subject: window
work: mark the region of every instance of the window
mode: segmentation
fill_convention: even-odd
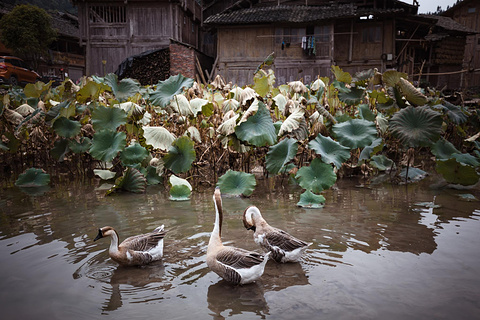
[[[469,7],[468,9],[468,13],[475,13],[476,11],[476,7]]]
[[[91,6],[89,12],[89,18],[90,22],[95,23],[126,23],[126,6]]]
[[[381,41],[382,31],[381,27],[379,26],[373,26],[369,27],[364,27],[362,30],[362,42],[365,43],[377,43]]]

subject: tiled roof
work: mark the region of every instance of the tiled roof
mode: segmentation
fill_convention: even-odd
[[[216,25],[255,24],[284,22],[282,23],[302,23],[319,21],[345,17],[351,17],[372,14],[379,14],[398,13],[403,12],[403,9],[360,9],[353,4],[334,4],[327,6],[296,6],[282,5],[266,7],[256,7],[243,9],[212,15],[205,20],[205,24]]]
[[[450,31],[465,33],[469,33],[472,34],[477,33],[476,31],[469,28],[464,25],[457,22],[449,17],[442,16],[436,15],[429,15],[421,14],[417,16],[424,18],[436,21],[436,26],[440,27],[445,30]]]

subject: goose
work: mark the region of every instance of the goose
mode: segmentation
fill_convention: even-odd
[[[262,216],[260,210],[255,206],[248,206],[244,212],[243,217],[243,222],[246,229],[254,231],[254,241],[266,251],[271,253],[271,258],[277,262],[281,263],[298,261],[308,246],[312,245],[312,243],[308,243],[299,239],[280,229],[270,226]]]
[[[94,240],[95,241],[101,238],[109,236],[111,239],[109,250],[109,254],[112,259],[121,265],[126,266],[138,266],[145,265],[151,262],[162,259],[163,253],[163,239],[165,235],[164,226],[163,224],[152,232],[144,234],[133,236],[126,239],[119,245],[119,237],[114,228],[107,226],[100,228],[98,234]]]
[[[221,234],[223,214],[221,195],[220,189],[216,188],[213,197],[215,207],[216,215],[214,226],[208,245],[206,262],[209,268],[225,280],[235,285],[241,285],[251,283],[260,278],[264,272],[265,266],[268,260],[269,252],[265,255],[239,248],[228,246],[224,246],[221,239]]]

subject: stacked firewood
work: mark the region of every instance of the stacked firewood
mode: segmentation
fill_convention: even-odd
[[[126,78],[130,78],[138,80],[143,85],[150,85],[155,84],[166,79],[170,76],[170,52],[168,48],[163,49],[148,51],[128,58],[123,61],[115,73],[118,75],[119,79]]]

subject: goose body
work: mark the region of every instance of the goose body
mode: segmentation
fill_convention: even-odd
[[[290,262],[295,262],[299,260],[307,247],[312,244],[296,238],[283,230],[270,226],[262,216],[259,209],[254,206],[250,206],[244,211],[243,222],[246,229],[254,231],[254,241],[266,251],[271,253],[271,258],[277,262],[281,263]]]
[[[260,278],[264,271],[265,266],[268,260],[269,252],[265,255],[235,247],[224,246],[221,239],[221,231],[223,216],[221,197],[220,189],[216,188],[213,198],[216,212],[215,224],[210,238],[207,251],[207,264],[210,269],[227,281],[236,285],[250,283]]]
[[[117,233],[114,228],[107,226],[99,229],[99,232],[94,241],[104,237],[110,237],[111,241],[109,249],[109,256],[115,261],[121,265],[128,266],[135,266],[144,265],[154,261],[159,260],[163,257],[163,239],[165,235],[164,226],[163,224],[162,226],[158,227],[152,232],[127,238],[123,242],[119,244],[119,238]]]

